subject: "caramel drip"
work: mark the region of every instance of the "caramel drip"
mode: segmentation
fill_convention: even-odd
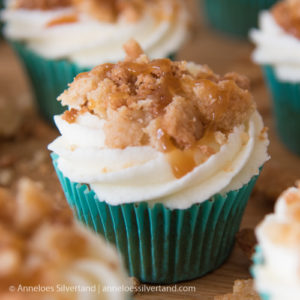
[[[184,95],[184,90],[181,81],[173,74],[172,69],[172,62],[168,59],[158,59],[154,60],[148,64],[140,64],[133,62],[128,62],[122,63],[122,66],[127,69],[127,70],[133,78],[134,82],[139,75],[145,76],[148,75],[160,77],[161,78],[160,82],[154,90],[150,90],[141,95],[140,94],[136,95],[136,100],[143,98],[148,98],[152,99],[156,101],[155,106],[153,113],[155,115],[159,115],[166,106],[172,102],[173,95]]]
[[[167,154],[168,158],[168,161],[171,166],[174,175],[177,179],[181,178],[191,171],[196,167],[196,163],[194,157],[194,151],[191,149],[187,150],[183,150],[175,149],[174,150],[170,152]]]
[[[167,155],[167,159],[172,169],[173,174],[177,179],[181,178],[193,170],[196,166],[205,161],[211,155],[215,153],[215,149],[213,149],[206,145],[214,143],[214,132],[208,129],[205,134],[192,148],[183,150],[177,148],[172,142],[169,136],[160,128],[157,131],[157,138],[160,143],[160,149]],[[202,160],[196,160],[196,155],[201,153]]]
[[[99,81],[106,79],[110,79],[119,86],[122,86],[123,82],[117,82],[114,75],[114,72],[119,71],[126,75],[124,84],[128,84],[131,85],[130,91],[124,92],[116,90],[109,95],[110,99],[124,99],[125,104],[121,101],[122,105],[126,105],[126,99],[129,98],[131,102],[136,102],[142,99],[146,99],[148,98],[153,100],[153,105],[152,114],[156,117],[163,113],[163,109],[170,103],[171,103],[174,95],[180,95],[184,96],[185,92],[181,81],[172,70],[172,62],[168,59],[157,59],[144,64],[131,61],[121,62],[115,65],[110,63],[104,64],[95,68],[90,72],[97,73]],[[137,90],[137,81],[140,76],[146,76],[148,75],[155,78],[160,78],[160,83],[158,83],[154,89],[145,90],[141,91]],[[88,76],[88,74],[84,74],[83,76]],[[76,78],[79,79],[82,76]]]
[[[60,25],[74,23],[78,22],[78,17],[75,15],[67,15],[54,19],[47,23],[46,27],[52,27]]]

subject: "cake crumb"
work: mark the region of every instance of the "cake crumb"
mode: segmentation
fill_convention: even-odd
[[[138,59],[144,53],[141,47],[136,41],[137,40],[131,39],[123,45],[123,47],[125,51],[126,55],[127,55],[125,60],[131,61],[134,60]]]
[[[216,296],[215,295],[214,300],[260,300],[259,296],[256,292],[253,287],[253,282],[252,278],[247,280],[236,280],[234,283],[233,289],[233,293],[231,294],[222,295]]]

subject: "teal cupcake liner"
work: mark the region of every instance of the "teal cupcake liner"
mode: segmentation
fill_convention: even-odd
[[[57,97],[67,88],[69,83],[73,81],[74,77],[80,73],[88,70],[66,60],[52,60],[46,59],[36,54],[22,43],[16,42],[10,42],[13,48],[20,58],[27,73],[33,90],[38,110],[45,119],[53,123],[53,116],[57,114],[61,114],[66,108],[62,106],[60,102],[57,101]]]
[[[268,9],[279,0],[204,0],[204,10],[208,23],[214,28],[224,33],[239,37],[246,38],[248,37],[248,33],[250,29],[257,26],[259,13],[261,10]]]
[[[256,266],[263,265],[264,263],[264,259],[262,251],[260,247],[261,246],[256,246],[255,250],[255,254],[254,254],[252,259],[253,261],[253,265],[250,270],[252,275],[254,278],[254,280],[256,276],[255,269]],[[272,300],[272,299],[271,295],[265,292],[259,292],[259,295],[262,300]]]
[[[286,146],[290,150],[296,154],[300,156],[300,83],[293,83],[280,81],[276,76],[274,68],[271,66],[264,66],[263,68],[266,81],[269,88],[271,92],[273,101],[273,107],[275,118],[277,131],[279,136],[281,140]]]
[[[58,156],[52,153],[54,166],[68,202],[74,214],[82,223],[86,224],[104,237],[110,242],[115,244],[118,250],[122,254],[130,276],[138,278],[141,282],[152,283],[169,284],[192,279],[200,277],[222,265],[229,255],[235,240],[235,235],[239,228],[245,207],[258,176],[253,177],[250,182],[237,191],[232,191],[224,196],[218,194],[204,202],[183,210],[172,210],[167,208],[162,204],[156,204],[152,206],[145,202],[125,204],[114,206],[98,199],[95,193],[86,185],[73,182],[66,178],[58,168],[57,162]]]
[[[90,70],[89,68],[83,68],[67,60],[52,60],[46,59],[36,54],[22,43],[18,42],[11,42],[11,45],[20,58],[27,73],[31,83],[35,98],[38,110],[45,119],[53,123],[53,116],[61,113],[67,108],[62,106],[60,102],[57,101],[57,97],[67,88],[69,83],[73,81],[74,77],[80,73]],[[168,58],[174,60],[176,55],[171,53]]]

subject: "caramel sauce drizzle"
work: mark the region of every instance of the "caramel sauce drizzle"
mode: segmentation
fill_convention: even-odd
[[[46,24],[46,27],[52,27],[60,25],[67,24],[75,23],[79,21],[78,16],[74,15],[65,15],[52,20]]]
[[[207,148],[211,150],[206,153],[202,153],[201,147],[214,142],[214,132],[211,130],[207,130],[204,135],[192,148],[183,150],[177,148],[172,142],[169,136],[163,132],[163,131],[160,127],[157,131],[157,137],[161,145],[161,148],[166,155],[167,155],[167,159],[171,167],[173,174],[175,178],[179,179],[183,177],[190,172],[197,166],[201,163],[207,160],[211,155],[215,153],[213,148]],[[200,153],[202,160],[196,160],[196,155]]]

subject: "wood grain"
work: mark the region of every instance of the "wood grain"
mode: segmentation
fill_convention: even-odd
[[[253,47],[249,42],[235,40],[218,34],[205,26],[194,2],[191,2],[193,13],[195,17],[192,38],[184,47],[180,53],[178,58],[209,65],[215,72],[222,73],[230,71],[236,71],[248,75],[252,82],[252,91],[257,103],[258,108],[262,114],[266,124],[270,129],[269,133],[271,142],[270,151],[272,158],[266,165],[250,200],[242,223],[242,227],[254,228],[264,215],[272,210],[274,201],[279,192],[286,186],[291,184],[300,177],[300,159],[289,152],[280,142],[275,133],[271,109],[271,101],[259,67],[254,65],[250,58]],[[47,144],[58,134],[56,130],[45,123],[34,114],[29,122],[33,122],[34,133],[20,138],[0,142],[0,157],[13,153],[16,161],[11,168],[13,169],[13,177],[8,187],[14,188],[19,177],[26,176],[44,182],[45,186],[53,193],[58,204],[65,208],[66,205],[58,181],[54,173],[46,148]],[[235,247],[233,253],[225,264],[218,270],[202,278],[185,283],[178,284],[177,287],[188,286],[194,286],[197,290],[193,292],[172,292],[168,293],[154,292],[147,292],[136,295],[135,300],[163,300],[199,299],[204,300],[213,299],[214,295],[230,292],[234,279],[250,277],[249,270],[250,262],[237,246]],[[24,106],[32,104],[31,96],[27,81],[18,61],[6,43],[1,41],[0,46],[0,96],[5,97],[9,100],[16,97]],[[32,167],[32,163],[37,159],[37,153],[41,159],[36,162],[36,167]]]

